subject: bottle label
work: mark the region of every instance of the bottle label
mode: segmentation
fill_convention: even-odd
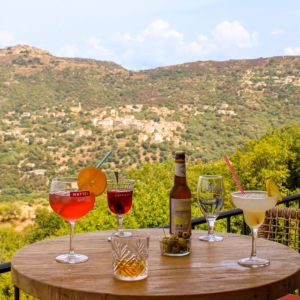
[[[171,212],[172,216],[171,231],[172,234],[178,235],[179,232],[183,233],[184,232],[188,232],[189,236],[191,232],[191,199],[176,199],[172,198],[171,201]]]
[[[85,197],[90,196],[90,192],[88,191],[79,191],[77,192],[70,192],[70,197]]]
[[[175,163],[175,176],[182,177],[186,177],[186,168],[184,163]]]

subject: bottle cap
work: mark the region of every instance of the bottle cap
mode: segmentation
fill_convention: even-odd
[[[176,151],[175,154],[175,161],[178,162],[183,162],[184,164],[185,158],[185,152],[183,151]]]
[[[175,155],[185,155],[185,151],[177,151],[176,150]]]

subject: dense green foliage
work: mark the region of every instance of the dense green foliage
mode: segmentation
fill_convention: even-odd
[[[300,124],[296,124],[268,133],[258,141],[250,141],[230,157],[234,168],[244,187],[248,189],[264,189],[266,179],[271,178],[278,184],[283,195],[300,193]],[[134,195],[133,208],[124,218],[124,226],[129,228],[148,227],[157,227],[168,224],[168,193],[173,182],[173,161],[167,160],[161,163],[152,164],[147,163],[139,168],[128,170],[130,176],[136,180]],[[20,233],[9,227],[0,227],[0,261],[9,260],[15,251],[26,244],[39,240],[61,235],[68,233],[68,224],[46,208],[39,208],[36,213],[36,218],[34,224],[26,228]],[[226,198],[223,210],[231,209],[230,192],[237,189],[222,158],[208,163],[197,162],[189,163],[187,172],[189,185],[193,193],[193,205],[192,212],[194,218],[201,215],[196,203],[195,191],[199,174],[220,174],[224,176],[226,192]],[[104,194],[98,198],[94,209],[86,216],[76,223],[76,232],[80,232],[112,229],[116,227],[116,217],[109,212]],[[12,299],[12,289],[9,277],[5,275],[0,277],[0,291],[8,299]],[[240,232],[241,218],[235,218],[232,225],[233,231]],[[217,221],[217,230],[221,231],[226,229],[224,223]],[[16,213],[12,210],[12,214]]]

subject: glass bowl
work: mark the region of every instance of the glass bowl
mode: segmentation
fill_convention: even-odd
[[[190,254],[191,250],[191,239],[189,238],[178,237],[174,235],[170,235],[172,236],[166,236],[161,238],[159,242],[160,242],[160,247],[161,253],[162,255],[171,256],[185,256]]]

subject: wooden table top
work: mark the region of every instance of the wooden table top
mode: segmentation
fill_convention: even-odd
[[[111,232],[107,231],[79,234],[75,236],[75,248],[76,252],[88,255],[89,259],[86,263],[71,265],[57,263],[54,257],[68,251],[68,236],[51,239],[32,244],[23,248],[16,253],[12,260],[12,276],[14,284],[24,291],[41,299],[50,300],[104,300],[155,299],[173,300],[182,299],[187,300],[194,299],[273,299],[286,294],[300,286],[300,255],[295,251],[283,245],[263,239],[257,239],[257,250],[258,256],[270,259],[271,263],[268,267],[256,269],[250,269],[237,265],[237,259],[250,255],[251,237],[222,233],[224,241],[216,243],[201,242],[197,239],[202,231],[193,231],[192,244],[192,252],[189,256],[181,257],[173,257],[161,256],[158,242],[163,233],[162,229],[145,229],[140,231],[150,234],[149,277],[145,280],[133,282],[124,282],[113,278],[112,269],[111,246],[107,239]]]

